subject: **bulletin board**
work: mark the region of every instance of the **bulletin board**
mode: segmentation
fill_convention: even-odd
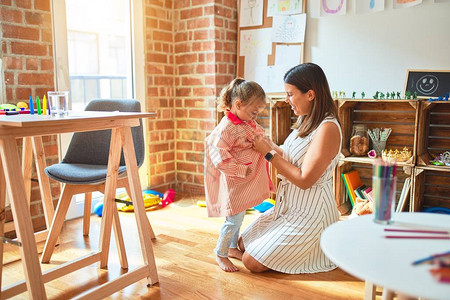
[[[444,70],[440,71],[436,70],[407,70],[407,74],[406,79],[405,88],[404,92],[408,91],[412,94],[417,93],[418,98],[426,98],[445,97],[446,94],[450,92],[450,70]]]
[[[259,83],[269,95],[284,92],[283,75],[291,68],[303,62],[305,33],[306,29],[306,0],[238,0],[238,11],[237,76]]]

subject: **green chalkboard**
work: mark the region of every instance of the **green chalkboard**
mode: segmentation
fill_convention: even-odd
[[[418,98],[427,98],[445,97],[446,93],[450,93],[450,71],[424,70],[408,70],[407,72],[405,88],[404,92],[408,91],[412,94],[417,91]]]

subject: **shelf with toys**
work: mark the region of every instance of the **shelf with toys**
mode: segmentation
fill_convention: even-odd
[[[412,203],[413,211],[426,211],[438,207],[450,208],[450,105],[450,101],[421,101],[418,126],[417,157],[417,161],[414,173],[414,187]]]
[[[354,170],[358,172],[362,185],[372,186],[372,165],[374,158],[379,157],[389,160],[396,160],[398,165],[397,184],[397,203],[400,199],[404,186],[410,196],[413,192],[413,186],[409,183],[413,182],[416,157],[417,129],[419,115],[420,101],[415,99],[340,99],[336,100],[338,106],[343,136],[342,157],[335,173],[335,189],[336,201],[342,214],[348,212],[353,204],[347,197],[348,192],[341,174]],[[405,209],[412,209],[407,205]]]

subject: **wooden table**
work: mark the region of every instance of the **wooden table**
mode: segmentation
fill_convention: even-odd
[[[384,235],[420,235],[416,234],[384,232],[384,228],[410,229],[415,228],[450,231],[450,215],[446,215],[427,213],[400,213],[394,215],[394,223],[390,225],[381,225],[373,222],[373,215],[366,215],[343,221],[337,222],[325,229],[321,237],[321,248],[328,257],[342,269],[354,276],[366,281],[366,294],[365,299],[375,299],[372,284],[384,287],[383,299],[391,299],[393,290],[407,296],[422,297],[429,299],[450,299],[450,285],[439,282],[433,279],[429,271],[431,266],[427,264],[417,265],[412,265],[413,261],[438,253],[448,252],[450,248],[450,240],[416,239],[387,239]]]
[[[11,297],[28,290],[30,299],[46,299],[45,283],[65,275],[99,261],[101,268],[106,268],[108,260],[109,247],[111,235],[112,215],[115,208],[114,200],[121,152],[123,150],[131,192],[131,199],[142,199],[142,194],[131,131],[131,127],[139,126],[139,118],[146,118],[155,117],[156,113],[114,112],[71,112],[68,117],[61,118],[39,115],[24,115],[0,116],[0,171],[0,189],[6,187],[11,198],[11,207],[18,240],[21,244],[20,251],[24,270],[25,280],[4,288],[1,293],[2,298]],[[104,204],[100,235],[99,251],[80,258],[44,272],[41,271],[34,233],[27,198],[27,189],[24,184],[16,138],[35,137],[64,133],[100,130],[112,129],[108,167],[108,175],[105,185]],[[137,201],[133,203],[142,251],[144,261],[144,265],[113,280],[79,295],[78,299],[100,299],[146,277],[149,285],[158,282],[158,278],[151,241],[149,224],[145,212],[143,201]],[[0,197],[0,211],[4,211],[4,197]],[[0,257],[3,257],[3,244],[0,242]],[[0,230],[3,236],[3,221]],[[0,268],[0,283],[2,270]]]

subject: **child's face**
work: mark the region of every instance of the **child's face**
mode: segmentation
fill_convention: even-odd
[[[247,105],[243,105],[241,101],[238,98],[235,102],[235,110],[233,113],[238,116],[237,117],[243,121],[247,121],[256,120],[257,117],[259,113],[261,113],[264,109],[266,105],[266,103],[260,100],[256,99],[252,101]]]

